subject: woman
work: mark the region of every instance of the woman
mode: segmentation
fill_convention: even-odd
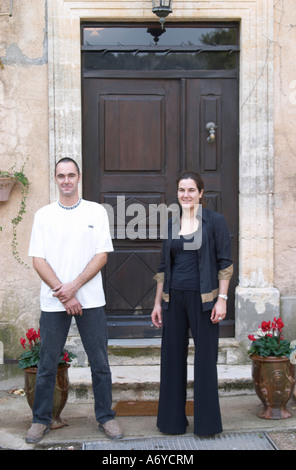
[[[158,328],[162,326],[161,373],[159,403],[157,425],[161,432],[169,434],[185,434],[188,423],[185,412],[187,376],[188,330],[191,329],[195,347],[194,370],[194,433],[198,435],[212,435],[222,432],[222,427],[218,395],[217,372],[218,341],[219,337],[219,324],[226,316],[227,293],[233,270],[229,233],[223,216],[215,212],[202,208],[200,201],[203,195],[204,185],[202,178],[195,172],[188,171],[181,174],[177,181],[178,185],[178,200],[181,207],[181,217],[175,217],[169,222],[167,239],[164,240],[160,266],[156,275],[157,287],[154,307],[151,315],[153,324]]]

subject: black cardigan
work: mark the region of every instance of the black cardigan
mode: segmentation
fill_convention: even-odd
[[[229,232],[223,215],[207,209],[202,209],[202,216],[197,216],[202,223],[199,224],[197,239],[198,243],[198,253],[200,276],[200,288],[203,310],[204,311],[212,309],[218,296],[219,280],[223,279],[230,280],[233,273],[233,265],[231,257],[231,242]],[[170,249],[173,238],[177,237],[180,230],[179,219],[173,218],[168,223],[168,227],[167,236],[164,240],[162,250],[161,262],[157,273],[154,277],[155,281],[164,283],[163,292],[164,307],[168,309],[171,271],[171,262]]]

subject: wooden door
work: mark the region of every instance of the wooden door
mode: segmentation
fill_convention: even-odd
[[[156,285],[153,277],[160,261],[161,239],[149,236],[148,230],[151,205],[170,204],[176,202],[176,178],[182,169],[193,169],[199,171],[205,180],[206,198],[209,208],[224,213],[232,236],[234,262],[237,270],[238,200],[238,169],[237,128],[238,91],[236,78],[177,78],[169,74],[164,78],[148,78],[143,75],[139,78],[83,78],[83,186],[84,198],[107,204],[113,211],[112,229],[115,252],[110,254],[104,274],[104,280],[107,303],[106,308],[110,338],[127,337],[145,337],[158,336],[161,332],[151,325],[150,315],[153,307]],[[234,302],[235,274],[230,290],[229,310],[227,320],[221,324],[221,336],[232,336],[234,332]],[[145,232],[134,238],[127,236],[128,224],[141,226]],[[212,144],[207,141],[209,134],[205,126],[210,120],[216,124],[215,140]],[[142,207],[141,214],[132,212],[137,204]]]
[[[150,336],[155,334],[151,327],[150,315],[155,293],[155,282],[153,278],[158,266],[161,244],[158,238],[149,239],[149,212],[152,204],[159,206],[175,196],[174,181],[180,169],[180,111],[180,85],[179,81],[119,79],[106,80],[88,79],[85,84],[84,97],[84,166],[84,197],[106,204],[113,209],[114,223],[110,217],[115,253],[110,255],[105,271],[105,289],[107,301],[106,309],[109,323],[110,337]],[[144,230],[145,234],[138,234],[134,217],[142,219],[140,225]],[[128,231],[132,223],[135,230]],[[141,213],[133,213],[139,207]]]

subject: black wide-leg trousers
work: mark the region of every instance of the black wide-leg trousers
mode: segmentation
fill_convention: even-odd
[[[161,358],[161,369],[159,403],[157,425],[160,431],[167,434],[185,434],[188,423],[185,412],[187,381],[187,361],[190,327],[195,346],[194,369],[194,435],[212,435],[222,432],[222,426],[218,394],[217,361],[218,354],[219,324],[213,324],[210,318],[211,311],[202,312],[201,296],[198,291],[185,291],[171,289],[169,306],[168,310],[163,310],[163,324]]]

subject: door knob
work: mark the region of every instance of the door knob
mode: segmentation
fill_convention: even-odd
[[[215,140],[215,134],[217,127],[215,123],[213,122],[209,122],[206,124],[206,128],[209,133],[209,136],[207,138],[207,142],[209,143],[213,143]]]

